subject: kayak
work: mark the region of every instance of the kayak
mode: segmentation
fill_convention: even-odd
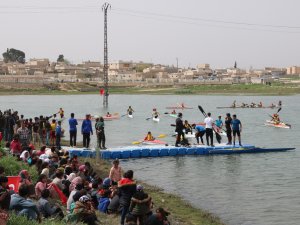
[[[110,116],[102,116],[105,121],[116,120],[114,119],[119,119],[120,117],[118,113],[115,113]]]
[[[270,126],[280,128],[290,129],[292,127],[290,126],[292,125],[288,124],[281,122],[279,124],[275,124],[273,121],[267,120],[266,121],[265,125],[268,126]]]
[[[176,106],[168,106],[170,107],[166,107],[166,109],[194,109],[192,107],[188,107]]]
[[[128,118],[133,118],[133,117],[132,113],[130,116],[128,113]]]
[[[241,109],[239,108],[244,109],[269,109],[267,108],[272,109],[280,108],[281,107],[275,106],[269,106],[263,107],[265,106],[261,107],[255,106],[256,107],[246,106],[242,107],[244,106],[237,106],[235,107],[231,106],[229,107],[215,107],[218,109],[223,109],[230,108],[234,109],[236,108]]]
[[[168,143],[160,140],[154,139],[156,140],[148,141],[145,140],[141,143],[145,144],[152,145],[164,145]]]
[[[170,117],[177,118],[177,114],[169,114]]]
[[[159,122],[160,120],[160,118],[158,117],[154,118],[156,117],[154,117],[152,118],[154,122]]]

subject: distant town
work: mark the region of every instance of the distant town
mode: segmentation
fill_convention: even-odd
[[[237,62],[233,62],[232,67],[226,68],[211,68],[209,63],[198,64],[195,68],[181,68],[176,66],[172,66],[142,62],[124,61],[121,60],[109,63],[109,68],[108,75],[110,84],[139,85],[175,84],[218,84],[251,83],[268,84],[280,79],[285,79],[285,77],[299,77],[300,71],[300,66],[293,66],[285,68],[280,68],[266,67],[263,69],[252,69],[246,70],[238,68]],[[5,60],[0,60],[0,80],[1,84],[8,83],[47,84],[53,83],[84,82],[92,82],[103,83],[103,64],[98,61],[85,61],[79,64],[71,64],[60,55],[60,60],[53,62],[46,58],[42,59],[31,59],[26,62],[5,62]]]

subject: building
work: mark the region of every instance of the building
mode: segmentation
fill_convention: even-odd
[[[131,61],[125,61],[119,60],[115,62],[109,64],[109,69],[112,70],[132,70],[133,68],[133,62]]]
[[[287,75],[299,75],[300,73],[300,67],[296,66],[292,66],[287,68],[286,67]]]

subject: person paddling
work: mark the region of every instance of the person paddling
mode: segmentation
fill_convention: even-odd
[[[145,136],[144,141],[151,141],[155,140],[155,139],[152,134],[151,131],[148,131],[147,135]]]
[[[233,120],[232,118],[231,126],[233,134],[233,145],[235,145],[235,140],[237,134],[238,137],[240,147],[241,146],[242,146],[241,142],[241,138],[242,124],[240,120],[239,119],[238,120],[236,115],[233,115]]]
[[[127,113],[128,115],[132,115],[134,111],[130,105],[128,109],[127,108]]]
[[[154,118],[158,118],[159,117],[159,113],[156,108],[154,108],[152,114],[153,119]]]

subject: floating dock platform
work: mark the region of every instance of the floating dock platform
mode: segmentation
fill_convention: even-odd
[[[99,156],[103,159],[122,159],[135,158],[158,157],[176,156],[195,155],[206,155],[229,154],[257,153],[276,152],[281,152],[290,150],[294,150],[296,148],[260,148],[249,144],[241,146],[223,145],[221,144],[214,147],[202,145],[200,145],[189,147],[161,146],[154,145],[152,146],[130,146],[117,148],[113,148],[99,151]],[[72,148],[65,148],[65,150],[69,150],[70,156],[76,155],[79,157],[96,157],[96,152],[94,149]]]

